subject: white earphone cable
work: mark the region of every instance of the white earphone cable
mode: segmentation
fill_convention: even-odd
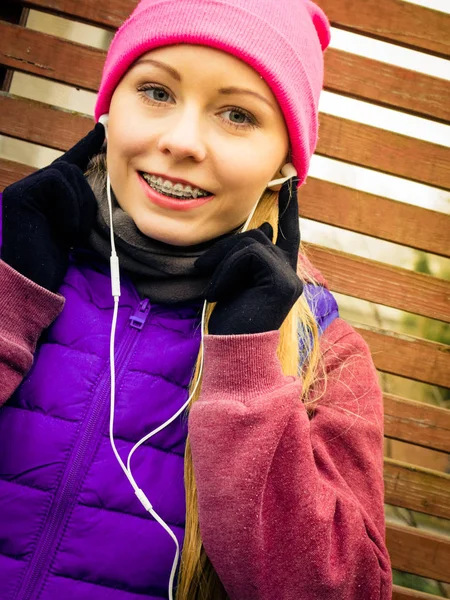
[[[108,171],[107,176],[107,195],[109,212],[110,228],[111,254],[110,261],[112,293],[114,304],[110,338],[110,363],[111,385],[110,408],[109,436],[112,449],[117,460],[142,505],[167,532],[175,543],[176,551],[169,579],[169,600],[173,600],[173,586],[180,553],[179,543],[173,531],[155,511],[143,490],[139,488],[131,472],[131,459],[136,450],[149,439],[161,431],[170,424],[184,412],[188,406],[197,389],[202,376],[204,359],[204,342],[205,320],[207,301],[204,302],[202,311],[201,324],[200,363],[198,376],[192,392],[187,400],[172,417],[145,436],[134,445],[127,458],[127,466],[123,462],[117,450],[114,439],[115,387],[115,358],[114,354],[115,344],[115,335],[117,323],[120,292],[120,280],[119,261],[116,251],[113,228],[112,207],[110,177]],[[246,231],[257,207],[261,197],[253,208],[240,232]],[[99,120],[104,124],[106,139],[107,137],[108,116],[104,115]],[[283,179],[271,181],[268,185],[283,183]],[[289,173],[281,171],[285,176]],[[285,165],[288,167],[293,165]]]
[[[204,327],[207,302],[205,301],[203,305],[201,324],[201,361],[198,376],[191,394],[181,408],[164,423],[145,436],[133,447],[128,456],[126,466],[122,460],[117,450],[114,439],[115,389],[115,358],[114,353],[120,291],[120,279],[119,264],[114,241],[110,184],[109,172],[107,178],[107,192],[109,211],[111,242],[111,255],[110,260],[112,284],[112,293],[114,300],[113,316],[111,325],[110,344],[110,363],[111,385],[109,433],[110,442],[115,456],[124,473],[131,485],[137,497],[143,506],[165,530],[175,543],[176,551],[170,575],[168,588],[169,600],[173,600],[173,587],[180,554],[180,549],[178,540],[170,528],[154,509],[143,490],[138,486],[131,472],[131,458],[136,450],[149,439],[165,428],[185,411],[197,389],[202,375],[204,350]]]

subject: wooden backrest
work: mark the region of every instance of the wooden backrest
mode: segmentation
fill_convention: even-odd
[[[92,127],[92,117],[9,93],[13,72],[26,73],[85,90],[96,92],[106,51],[29,29],[25,25],[29,8],[114,31],[136,5],[136,0],[11,0],[0,7],[0,55],[2,91],[0,95],[0,135],[63,151],[69,148]],[[450,258],[450,215],[386,197],[374,190],[363,191],[311,176],[300,192],[300,217],[440,257]],[[385,402],[385,442],[409,444],[416,451],[436,451],[447,460],[447,468],[425,468],[409,459],[397,460],[386,454],[384,469],[386,504],[429,516],[450,519],[450,411],[445,407],[391,393],[386,385]],[[307,243],[311,259],[325,275],[333,292],[368,302],[372,307],[385,306],[424,318],[423,323],[450,322],[448,279],[329,247],[325,244]],[[450,153],[448,147],[334,115],[321,113],[320,138],[316,155],[330,159],[444,190],[450,190]],[[331,92],[426,119],[430,122],[450,124],[450,81],[331,47],[326,54],[325,90]],[[450,15],[395,0],[318,0],[336,29],[384,41],[448,60],[450,56]],[[441,388],[450,388],[450,349],[441,341],[362,323],[356,326],[369,345],[384,386],[388,374],[406,381],[425,383],[442,396]],[[394,569],[450,584],[450,540],[446,534],[388,521],[386,536]],[[0,189],[33,171],[35,167],[0,156]],[[393,598],[399,600],[434,597],[396,585]]]

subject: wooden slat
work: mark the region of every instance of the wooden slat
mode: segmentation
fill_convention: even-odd
[[[401,586],[393,585],[393,591],[392,600],[437,600],[437,596],[423,592],[411,589],[406,588]]]
[[[389,265],[336,250],[313,244],[303,244],[314,265],[318,267],[329,283],[331,290],[354,297],[388,306],[423,316],[440,320],[450,323],[450,282],[428,275]]]
[[[435,450],[450,453],[450,410],[443,408],[385,393],[384,398],[384,433],[386,437],[410,443]]]
[[[0,133],[16,138],[63,151],[71,147],[93,128],[93,119],[82,114],[54,107],[47,104],[7,94],[0,93]]]
[[[420,116],[442,121],[450,121],[450,103],[446,101],[450,94],[450,82],[405,69],[334,49],[326,53],[325,85],[326,89],[360,99],[366,100],[395,109],[401,109]],[[21,27],[0,22],[0,37],[3,41],[0,50],[0,62],[12,68],[92,91],[97,91],[100,81],[105,52],[91,47],[63,40],[59,38]]]
[[[349,163],[366,167],[379,171],[445,189],[450,189],[450,148],[413,138],[374,127],[334,116],[320,113],[320,132],[317,153],[332,158],[342,160]]]
[[[363,192],[325,181],[309,177],[299,192],[299,204],[300,216],[388,241],[444,256],[450,257],[450,215],[422,208]]]
[[[364,100],[397,110],[403,110],[421,117],[428,118],[444,122],[450,121],[450,81],[441,79],[403,68],[335,49],[331,49],[325,53],[325,88],[331,91],[344,94],[357,99]]]
[[[24,26],[28,19],[29,9],[25,9],[22,5],[8,2],[3,2],[0,6],[0,16],[1,22],[7,22]],[[9,92],[13,75],[13,71],[0,64],[0,90]],[[2,39],[1,33],[0,35],[0,39]]]
[[[450,56],[450,15],[406,2],[399,0],[349,0],[342,1],[331,0],[315,0],[322,7],[333,25],[361,34],[407,46],[414,49],[426,51],[446,58]]]
[[[384,464],[385,502],[419,512],[447,519],[450,519],[450,475],[384,457]]]
[[[450,187],[450,149],[430,143],[328,115],[321,115],[321,135],[318,149],[318,153],[368,167],[441,187]],[[69,147],[93,124],[89,117],[30,100],[1,93],[0,98],[1,129],[4,134],[59,149]],[[62,128],[58,131],[54,126],[55,119]]]
[[[35,171],[34,168],[29,166],[5,159],[0,158],[0,192],[4,191],[4,188],[13,183],[25,177]]]
[[[383,372],[443,387],[450,387],[450,357],[449,346],[409,336],[402,335],[391,331],[383,331],[373,327],[356,326],[355,328],[361,335],[369,346],[376,368]]]
[[[40,76],[66,84],[96,92],[99,86],[104,61],[106,53],[95,48],[31,30],[27,28],[13,25],[0,21],[0,38],[2,42],[0,49],[0,63],[12,68],[28,73]]]
[[[23,0],[24,6],[53,13],[62,16],[75,19],[90,24],[105,27],[109,29],[117,29],[128,16],[138,3],[138,0],[97,0],[94,2],[91,0]],[[22,0],[13,0],[17,2],[23,1]]]
[[[448,566],[450,562],[450,538],[430,533],[407,526],[401,526],[388,522],[386,528],[386,541],[393,568],[445,582],[450,583],[450,570]]]

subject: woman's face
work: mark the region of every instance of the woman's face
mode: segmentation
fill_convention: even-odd
[[[271,179],[277,176],[287,157],[289,140],[282,113],[268,85],[250,66],[233,56],[219,50],[195,45],[175,45],[156,49],[143,55],[126,74],[114,92],[110,106],[107,153],[108,168],[112,187],[120,205],[132,218],[142,233],[159,241],[180,246],[193,245],[213,239],[236,228],[245,221]]]

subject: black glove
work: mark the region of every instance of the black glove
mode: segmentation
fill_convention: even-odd
[[[53,292],[58,290],[64,278],[68,265],[69,248],[75,244],[83,241],[88,237],[96,216],[97,204],[94,194],[85,177],[84,173],[91,157],[100,151],[105,135],[103,124],[97,124],[91,132],[66,153],[48,166],[11,185],[4,190],[2,203],[3,219],[3,238],[1,258],[12,267],[26,277]]]
[[[205,297],[210,302],[218,302],[209,320],[209,333],[217,335],[248,334],[265,332],[279,329],[291,309],[303,291],[303,284],[296,272],[300,239],[298,205],[296,190],[298,180],[294,178],[284,183],[279,193],[279,214],[278,235],[276,244],[272,243],[273,230],[270,224],[266,222],[257,229],[234,235],[218,242],[195,262],[195,266],[204,274],[212,275]]]

